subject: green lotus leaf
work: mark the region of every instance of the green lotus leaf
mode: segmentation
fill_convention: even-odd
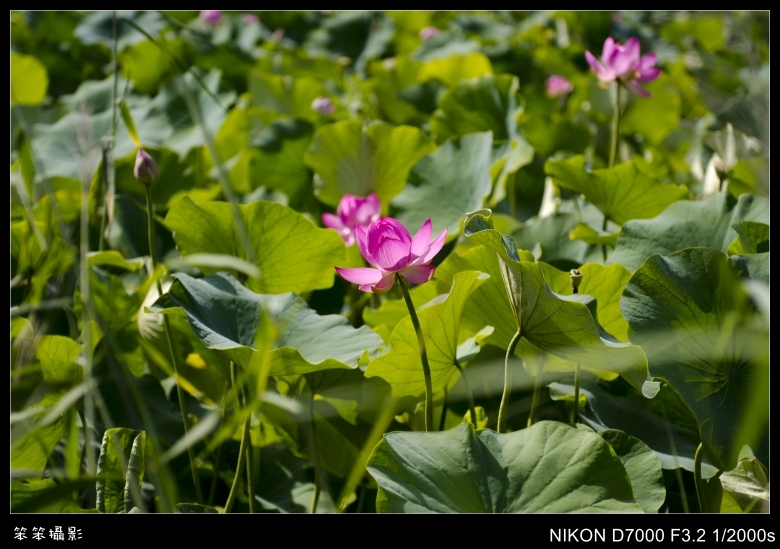
[[[492,135],[489,131],[446,141],[436,150],[423,158],[412,168],[407,185],[401,193],[392,200],[391,207],[397,212],[394,216],[412,232],[416,231],[429,217],[432,221],[436,234],[445,228],[449,229],[446,238],[453,239],[459,234],[462,221],[466,214],[482,207],[492,188],[492,182],[490,178]]]
[[[344,244],[339,235],[334,231],[317,227],[302,215],[283,205],[264,201],[256,201],[239,207],[248,231],[250,241],[255,253],[255,263],[261,270],[261,278],[250,278],[246,286],[255,292],[268,293],[302,292],[329,287],[333,284],[334,266],[345,260]],[[175,204],[168,213],[165,222],[167,227],[174,232],[174,239],[182,255],[199,253],[229,254],[248,260],[246,251],[236,233],[233,213],[230,204],[223,202],[207,202],[197,205],[190,198],[184,198]],[[205,273],[215,272],[204,268]]]
[[[634,498],[646,513],[656,513],[666,499],[666,493],[660,460],[646,444],[639,439],[622,431],[608,429],[597,433],[609,443],[623,464],[631,481]]]
[[[455,275],[450,293],[437,299],[435,304],[430,304],[418,312],[421,327],[425,340],[434,394],[448,387],[457,370],[455,364],[458,352],[460,319],[466,302],[472,291],[484,283],[487,277],[476,271],[467,271]],[[419,396],[425,392],[425,387],[417,336],[411,321],[411,317],[407,316],[394,329],[391,337],[390,352],[369,363],[365,377],[380,376],[392,386],[394,397]]]
[[[255,346],[255,339],[265,315],[263,309],[278,327],[279,332],[271,354],[270,375],[292,375],[332,368],[356,368],[364,353],[374,357],[383,345],[381,338],[367,327],[353,328],[342,315],[319,315],[308,307],[303,300],[292,294],[273,296],[257,294],[245,288],[229,274],[219,273],[198,280],[180,272],[169,291],[151,307],[152,311],[186,315],[194,332],[207,348],[225,351],[236,361],[245,366]]]
[[[739,448],[735,448],[736,432],[746,408],[758,392],[769,389],[760,383],[764,369],[761,365],[768,357],[768,330],[752,322],[752,306],[727,258],[722,252],[709,248],[690,248],[665,257],[658,255],[651,256],[629,281],[621,299],[621,308],[632,330],[631,341],[641,345],[647,351],[650,375],[667,381],[689,406],[697,420],[705,453],[709,461],[722,471],[734,469]],[[755,421],[761,423],[763,419],[756,417]]]
[[[410,169],[424,156],[434,150],[435,146],[421,130],[410,126],[394,126],[379,122],[370,125],[364,129],[360,122],[351,120],[329,124],[318,129],[305,156],[305,161],[320,177],[320,184],[315,190],[317,197],[326,204],[336,206],[345,193],[364,197],[375,192],[384,206],[403,190]]]
[[[580,155],[564,160],[548,160],[545,164],[545,171],[561,186],[583,194],[587,200],[593,204],[610,220],[621,225],[633,219],[643,219],[653,217],[663,212],[671,203],[688,198],[688,188],[667,184],[662,184],[639,168],[635,160],[620,164],[610,169],[585,170],[585,156]]]
[[[636,270],[654,253],[665,255],[687,248],[703,246],[718,249],[725,252],[738,235],[732,226],[741,221],[751,221],[768,224],[768,200],[753,195],[743,194],[737,199],[726,190],[710,197],[699,201],[683,201],[671,205],[662,213],[653,219],[630,221],[624,225],[615,250],[608,258],[608,263],[620,263],[630,270]]]
[[[508,434],[497,434],[490,430],[475,431],[471,424],[463,424],[448,431],[432,433],[414,432],[388,433],[375,449],[368,463],[368,471],[378,483],[377,512],[434,512],[443,513],[466,512],[545,512],[554,513],[577,512],[642,512],[633,497],[631,483],[625,468],[608,443],[596,434],[584,432],[558,422],[542,421],[524,430]]]

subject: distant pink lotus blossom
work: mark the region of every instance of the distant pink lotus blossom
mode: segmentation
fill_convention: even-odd
[[[419,37],[424,41],[428,40],[439,34],[439,29],[435,27],[426,27],[421,29],[419,33]]]
[[[376,194],[372,193],[366,198],[362,198],[349,194],[345,194],[340,201],[337,210],[337,215],[326,213],[322,215],[323,224],[327,227],[338,231],[347,246],[352,246],[356,240],[355,232],[357,227],[367,228],[371,222],[376,221],[380,218],[381,204]]]
[[[546,95],[551,98],[556,98],[564,96],[570,93],[573,89],[572,83],[562,76],[558,75],[551,75],[546,81]]]
[[[648,98],[652,94],[637,84],[655,80],[660,74],[660,70],[654,67],[656,60],[656,56],[653,52],[640,57],[640,45],[637,38],[632,37],[623,45],[608,37],[604,43],[600,61],[589,51],[584,52],[586,59],[604,88],[616,80],[638,95]]]
[[[335,110],[335,106],[331,100],[325,97],[320,96],[314,99],[311,106],[312,109],[317,112],[324,115],[328,115],[332,114]]]
[[[243,21],[248,24],[250,24],[254,23],[258,21],[258,17],[255,14],[251,13],[245,13],[243,16]]]
[[[222,11],[218,10],[202,10],[199,15],[200,19],[213,26],[217,25],[221,21],[222,15]]]
[[[365,229],[358,225],[356,233],[359,250],[368,263],[376,268],[344,268],[336,267],[337,272],[346,280],[359,285],[359,290],[370,293],[387,293],[395,283],[397,274],[413,284],[421,284],[430,280],[436,268],[429,264],[443,246],[447,233],[446,229],[432,241],[432,224],[430,219],[426,220],[416,235],[412,237],[406,228],[396,219],[386,217],[373,222]]]

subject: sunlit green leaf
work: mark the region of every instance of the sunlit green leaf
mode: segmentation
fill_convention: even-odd
[[[261,272],[260,278],[250,278],[246,286],[254,291],[265,293],[303,292],[332,286],[335,273],[334,265],[342,264],[345,258],[343,241],[335,231],[318,228],[300,214],[280,204],[256,200],[248,205],[239,206],[256,254],[255,261]],[[165,224],[175,233],[174,237],[181,254],[206,253],[235,255],[242,259],[249,259],[236,234],[231,206],[224,202],[207,202],[197,205],[187,197],[176,203],[167,214]],[[204,267],[206,273],[213,271]]]
[[[457,370],[455,364],[459,339],[459,323],[465,303],[472,291],[480,286],[487,277],[479,278],[480,273],[472,270],[455,275],[451,291],[444,301],[427,307],[419,311],[418,316],[425,341],[434,393],[447,388]],[[417,336],[411,321],[411,317],[405,317],[395,328],[391,338],[390,351],[386,354],[370,363],[366,372],[367,377],[380,376],[393,387],[393,396],[397,398],[408,395],[419,396],[425,392],[425,387]]]
[[[604,430],[598,434],[608,442],[622,462],[631,481],[634,498],[646,513],[656,513],[664,502],[666,494],[660,460],[644,442],[622,431],[614,430]]]
[[[583,194],[587,200],[599,208],[609,220],[622,225],[632,219],[643,219],[653,217],[659,214],[673,202],[687,198],[689,190],[674,185],[662,184],[639,169],[635,162],[627,162],[610,169],[585,171],[585,156],[578,156],[565,160],[548,160],[545,165],[545,171],[552,176],[557,184]]]
[[[408,126],[394,127],[385,123],[373,123],[364,129],[358,121],[344,121],[321,127],[315,134],[310,147],[305,156],[306,163],[315,171],[322,181],[316,189],[317,197],[326,204],[336,206],[344,193],[365,197],[374,191],[384,205],[401,192],[406,182],[409,171],[419,159],[435,149],[435,145],[419,129]]]
[[[15,52],[11,52],[11,104],[33,106],[42,103],[46,96],[49,82],[48,75],[46,68],[38,59],[30,55],[25,55]]]

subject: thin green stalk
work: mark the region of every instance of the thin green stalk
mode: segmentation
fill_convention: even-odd
[[[228,498],[225,505],[223,513],[229,513],[231,510],[237,496],[238,490],[246,456],[246,449],[249,437],[249,429],[250,425],[249,420],[249,415],[244,420],[242,431],[242,435],[239,450],[239,459],[237,464],[236,471]]]
[[[219,468],[223,446],[221,442],[218,446],[212,469],[212,483],[209,492],[207,503],[208,506],[212,506],[216,493],[216,489],[219,479]],[[226,412],[226,398],[223,397],[222,401],[220,426],[224,423]]]
[[[579,417],[579,404],[580,382],[580,365],[581,364],[577,363],[575,369],[574,401],[571,416],[571,424],[577,424]]]
[[[423,333],[411,297],[408,283],[401,275],[396,275],[400,286],[417,336],[419,349],[421,357],[426,393],[425,416],[425,428],[426,432],[433,430],[433,395],[430,366],[429,366]]]
[[[613,115],[611,133],[610,154],[608,167],[611,168],[614,166],[617,154],[618,144],[619,139],[618,139],[620,119],[620,84],[616,80],[615,85],[615,99],[613,107]]]
[[[535,378],[533,397],[527,425],[529,427],[536,423],[543,376],[544,359],[540,357],[538,369]]]
[[[320,495],[320,485],[322,481],[321,467],[319,459],[319,456],[316,445],[314,415],[314,391],[312,390],[309,401],[309,421],[310,429],[311,453],[314,465],[315,473],[314,488],[309,513],[316,513],[318,502]]]
[[[254,488],[253,465],[253,448],[250,435],[246,449],[246,465],[247,481],[249,505],[249,513],[255,513]],[[251,426],[251,411],[249,415],[250,419],[250,428]]]
[[[89,313],[91,296],[90,291],[90,282],[88,262],[86,258],[89,251],[89,180],[85,177],[82,183],[80,226],[80,249],[79,264],[80,270],[79,277],[81,297],[84,307],[82,318],[85,328],[89,325]],[[97,467],[93,447],[93,433],[91,429],[85,428],[85,444],[87,448],[87,473],[91,476],[95,475]],[[84,334],[86,339],[83,356],[84,360],[85,383],[91,383],[92,361],[90,338],[91,330],[85,329]],[[94,403],[91,390],[85,394],[85,416],[89,423],[94,425]]]
[[[516,191],[515,184],[516,172],[507,176],[506,182],[507,190],[507,197],[509,202],[510,212],[513,218],[517,218],[516,197]]]
[[[607,246],[606,244],[602,244],[602,253],[603,261],[606,262],[607,256]],[[607,228],[608,218],[606,214],[604,214],[604,217],[602,227],[602,231],[606,232]]]
[[[455,359],[454,364],[459,371],[460,375],[464,382],[469,409],[471,416],[472,422],[476,430],[477,424],[476,410],[474,402],[472,389],[464,370],[457,359]]]
[[[356,510],[355,513],[362,513],[363,508],[367,489],[366,488],[366,482],[362,480],[360,487],[360,493]]]
[[[443,431],[445,427],[448,408],[447,399],[448,391],[445,385],[444,392],[444,396],[442,404],[442,409],[439,424],[438,431]]]
[[[674,460],[674,469],[677,483],[680,491],[681,501],[683,512],[687,514],[690,513],[686,492],[682,476],[678,462],[678,456],[676,451],[676,447],[665,405],[662,404],[662,408],[668,439],[669,439],[670,447]]]
[[[497,429],[497,433],[505,433],[507,428],[506,423],[510,397],[511,395],[512,377],[509,362],[511,356],[513,355],[522,335],[520,328],[518,330],[511,341],[508,347],[505,360],[505,373],[503,394],[499,410]],[[474,420],[476,425],[476,416]]]
[[[703,443],[700,443],[695,453],[694,466],[694,473],[696,489],[701,513],[709,512],[708,502],[706,497],[704,485],[701,473],[701,467],[703,456]]]
[[[169,320],[167,315],[163,315],[163,323],[172,363],[176,383],[177,393],[183,423],[185,438],[188,434],[189,430],[189,424],[184,393],[179,382],[178,375],[178,359],[175,350]],[[154,213],[151,192],[151,185],[145,185],[146,193],[146,203],[148,222],[148,234],[149,246],[153,270],[157,268],[158,263],[154,241]],[[192,475],[196,496],[197,503],[202,504],[203,500],[197,466],[192,446],[188,444],[188,453]],[[159,296],[163,295],[160,279],[158,277],[156,284]]]

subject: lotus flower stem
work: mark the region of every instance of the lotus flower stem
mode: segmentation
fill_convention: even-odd
[[[580,365],[581,364],[577,363],[575,369],[574,400],[574,404],[572,409],[571,420],[571,424],[577,424],[579,417],[579,404],[580,382]]]
[[[535,378],[534,388],[531,407],[528,420],[527,427],[531,426],[537,422],[537,416],[544,368],[544,359],[542,355],[539,360],[539,364]]]
[[[448,395],[448,391],[445,385],[444,391],[444,395],[442,403],[442,409],[439,422],[438,431],[444,431],[446,422],[446,418],[448,409],[447,399]]]
[[[708,503],[704,489],[704,485],[701,474],[701,467],[703,456],[703,443],[700,443],[696,450],[694,462],[694,473],[696,489],[701,513],[709,512]]]
[[[426,393],[425,416],[425,429],[427,433],[433,429],[433,397],[431,375],[423,333],[411,297],[408,283],[402,276],[396,275],[398,279],[415,331],[417,335],[419,350],[421,357]]]
[[[189,430],[189,423],[187,415],[184,392],[182,389],[178,379],[178,361],[173,342],[169,320],[167,315],[163,315],[163,323],[170,354],[176,382],[177,392],[184,430],[185,437],[187,437]],[[154,242],[154,227],[153,206],[151,192],[151,185],[145,185],[146,195],[146,202],[148,222],[148,239],[153,271],[155,270],[158,264]],[[188,453],[192,475],[196,496],[197,503],[202,504],[203,500],[197,467],[192,445],[188,445]],[[159,296],[163,295],[161,282],[158,278],[156,284]]]
[[[682,508],[684,513],[690,513],[686,492],[681,472],[678,463],[678,455],[676,451],[676,447],[669,420],[665,405],[662,404],[661,409],[663,413],[666,430],[672,455],[674,459],[676,480],[679,488]]]
[[[223,513],[229,513],[231,510],[237,496],[238,488],[246,456],[246,450],[249,437],[249,429],[250,423],[249,414],[244,420],[242,431],[242,436],[239,449],[239,456],[236,471],[228,498],[225,505]]]
[[[309,418],[311,445],[311,453],[314,464],[315,476],[314,486],[309,513],[316,513],[318,502],[320,495],[320,486],[322,479],[321,465],[319,460],[319,456],[316,445],[314,413],[314,392],[312,388],[309,403]]]
[[[614,166],[617,154],[618,144],[618,139],[620,119],[620,83],[616,81],[615,84],[615,89],[611,135],[610,154],[608,167],[611,168]]]
[[[212,468],[212,476],[213,478],[209,493],[207,504],[208,506],[212,506],[215,497],[217,484],[219,479],[218,475],[223,445],[219,444]],[[221,424],[224,423],[226,411],[226,400],[223,396],[221,415]]]
[[[457,359],[455,359],[454,364],[459,371],[464,383],[466,391],[467,400],[472,421],[476,430],[477,424],[477,420],[474,401],[473,397],[473,393],[469,382],[464,370]]]
[[[603,261],[606,262],[607,256],[607,246],[606,244],[602,244],[602,251]],[[607,229],[608,218],[606,214],[604,214],[604,218],[602,226],[602,231],[606,231]]]
[[[511,393],[512,377],[509,365],[509,361],[514,352],[522,334],[519,328],[510,343],[507,352],[505,360],[505,374],[503,394],[499,410],[497,429],[498,434],[506,432],[506,423],[508,407]],[[476,417],[474,416],[475,426],[476,424]]]

